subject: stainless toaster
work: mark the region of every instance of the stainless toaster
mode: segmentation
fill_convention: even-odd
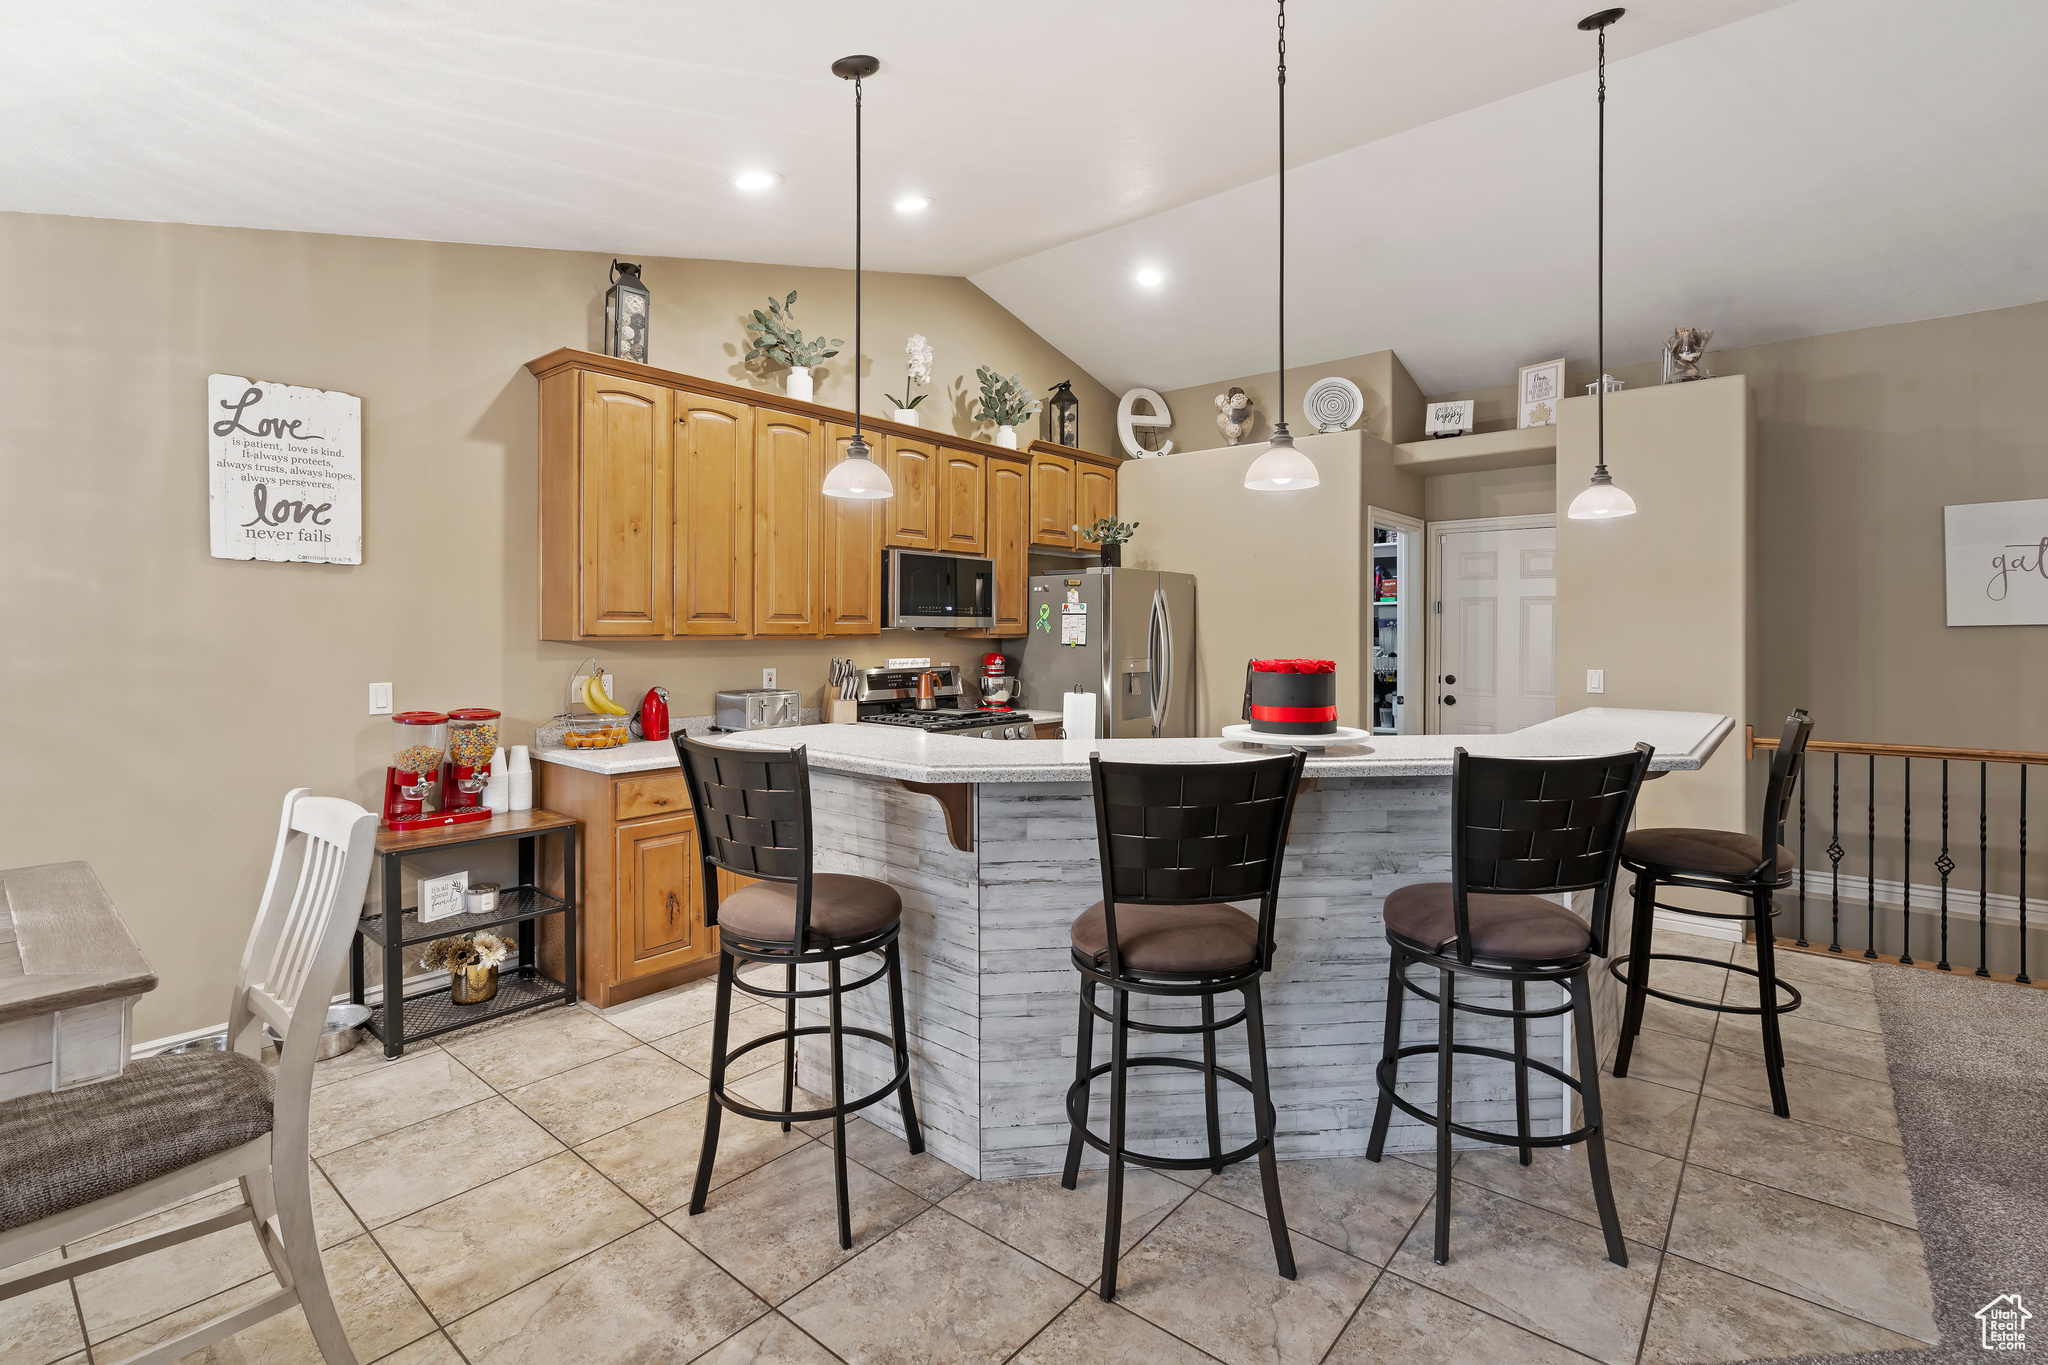
[[[795,726],[801,723],[801,695],[797,690],[774,689],[750,689],[737,691],[721,691],[716,694],[714,724],[719,730],[744,731]]]

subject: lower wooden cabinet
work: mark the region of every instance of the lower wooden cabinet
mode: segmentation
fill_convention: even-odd
[[[583,821],[578,937],[583,996],[600,1009],[715,971],[718,943],[716,929],[705,924],[701,855],[682,775],[676,770],[608,776],[545,762],[536,762],[536,805]]]

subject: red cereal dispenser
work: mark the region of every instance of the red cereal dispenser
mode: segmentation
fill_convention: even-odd
[[[439,777],[446,740],[448,717],[439,712],[409,711],[393,716],[393,757],[387,769],[382,823],[395,830],[432,822],[421,817],[426,816]]]
[[[482,809],[482,793],[488,777],[490,764],[497,747],[500,711],[486,708],[463,708],[448,713],[448,751],[443,768],[442,808],[446,813]]]

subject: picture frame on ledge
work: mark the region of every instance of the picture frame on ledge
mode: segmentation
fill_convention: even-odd
[[[1554,360],[1523,366],[1518,373],[1518,428],[1526,428],[1554,425],[1557,419],[1557,407],[1564,394],[1565,360],[1561,357]]]
[[[1473,428],[1474,399],[1473,400],[1437,401],[1427,404],[1425,419],[1425,435],[1439,439],[1454,437],[1469,433]]]

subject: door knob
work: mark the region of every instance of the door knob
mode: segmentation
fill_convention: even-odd
[[[1443,678],[1443,682],[1449,685],[1455,685],[1457,681],[1456,676],[1447,674]]]
[[[1456,700],[1455,696],[1447,695],[1441,699],[1444,705],[1451,706],[1456,704]]]

